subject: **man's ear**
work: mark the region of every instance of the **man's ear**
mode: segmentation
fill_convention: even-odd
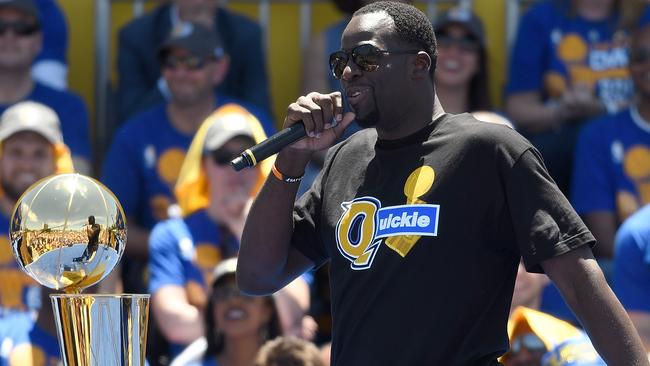
[[[428,79],[430,74],[429,71],[432,66],[432,62],[431,58],[427,53],[423,51],[419,51],[415,58],[413,62],[413,75],[414,79]]]
[[[225,78],[229,70],[230,60],[229,55],[224,55],[223,57],[216,61],[215,68],[212,76],[214,85],[219,85]]]

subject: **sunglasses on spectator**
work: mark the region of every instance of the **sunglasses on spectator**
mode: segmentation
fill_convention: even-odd
[[[12,30],[15,35],[22,36],[27,36],[31,35],[35,33],[40,29],[38,23],[21,20],[11,22],[0,20],[0,35],[6,34],[8,30]]]
[[[242,293],[237,287],[233,286],[223,286],[219,287],[216,287],[213,291],[212,295],[212,299],[216,302],[221,302],[229,300],[233,298],[238,297],[247,302],[251,302],[254,301],[254,297],[248,296]]]
[[[228,149],[222,148],[215,150],[211,151],[209,154],[212,158],[215,164],[222,166],[230,165],[231,161],[238,156],[245,150],[254,145],[252,144],[247,144],[240,149],[241,150],[235,151]]]
[[[438,46],[445,48],[450,48],[453,46],[455,46],[462,51],[467,52],[477,52],[480,48],[479,42],[472,36],[468,35],[461,37],[454,37],[450,35],[444,33],[436,34],[436,39]]]
[[[205,57],[201,57],[193,55],[185,55],[181,56],[170,56],[166,57],[163,61],[163,68],[170,69],[175,69],[182,66],[189,70],[198,70],[204,67],[207,62],[210,58]]]
[[[536,335],[532,333],[527,333],[515,339],[512,343],[509,352],[511,356],[515,356],[521,352],[524,348],[530,352],[546,352],[547,350],[546,346],[540,338]]]
[[[417,54],[419,50],[392,51],[388,50],[382,50],[370,44],[362,44],[350,50],[340,50],[332,53],[329,58],[329,66],[335,78],[340,79],[350,59],[360,68],[366,72],[376,71],[379,67],[379,61],[382,56],[391,54],[395,55],[402,54]]]

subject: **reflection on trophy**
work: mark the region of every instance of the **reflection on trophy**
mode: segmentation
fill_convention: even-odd
[[[62,174],[45,178],[28,189],[17,202],[11,221],[10,236],[13,253],[23,270],[42,285],[58,290],[63,290],[65,294],[51,295],[62,359],[65,365],[74,366],[105,365],[144,365],[149,303],[149,295],[120,294],[95,295],[79,294],[82,290],[97,283],[107,276],[119,261],[124,251],[126,229],[124,213],[117,199],[106,187],[91,178],[77,174]]]

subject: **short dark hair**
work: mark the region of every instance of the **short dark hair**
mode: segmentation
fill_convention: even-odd
[[[378,1],[367,5],[355,12],[353,16],[385,11],[393,20],[395,25],[395,36],[400,40],[420,48],[430,56],[432,63],[430,72],[432,76],[436,65],[437,55],[437,49],[435,35],[431,21],[427,17],[422,11],[411,5],[394,1]]]
[[[89,215],[91,216],[88,216],[88,223],[92,225],[93,224],[95,224],[95,217],[93,215]]]

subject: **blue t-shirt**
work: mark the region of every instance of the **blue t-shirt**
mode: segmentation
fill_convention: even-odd
[[[198,285],[207,293],[207,286],[211,281],[211,277],[215,267],[224,258],[235,256],[239,249],[239,241],[233,236],[225,233],[207,214],[206,210],[200,210],[183,219],[170,219],[156,225],[152,231],[150,238],[150,252],[149,263],[150,275],[149,292],[153,293],[165,285],[176,285],[186,287],[191,283]]]
[[[506,94],[534,91],[540,91],[545,99],[553,100],[560,97],[565,90],[572,85],[586,84],[604,104],[611,113],[626,108],[633,95],[633,88],[627,67],[629,60],[627,32],[617,30],[618,16],[613,16],[601,21],[589,21],[578,16],[572,17],[553,0],[544,0],[532,6],[521,18],[516,39],[511,53]],[[639,25],[647,23],[650,18],[650,9],[646,8],[639,21]]]
[[[119,129],[108,152],[103,166],[102,181],[118,198],[127,216],[134,217],[138,224],[150,230],[156,222],[167,218],[167,208],[173,201],[173,189],[187,150],[193,138],[191,134],[181,133],[173,127],[167,115],[165,105],[161,104],[136,116]]]
[[[646,205],[626,221],[617,232],[615,243],[615,259],[613,286],[614,290],[626,310],[650,312],[650,205]]]
[[[598,211],[603,211],[617,213],[619,220],[622,221],[645,204],[650,203],[650,123],[642,120],[634,107],[616,114],[599,118],[585,126],[579,136],[575,155],[571,194],[571,201],[578,214],[586,214]]]
[[[185,287],[189,303],[193,303],[193,299],[197,296],[203,299],[207,299],[208,293],[208,284],[211,283],[213,271],[222,258],[235,256],[239,249],[239,241],[231,235],[227,235],[207,214],[205,210],[200,210],[183,219],[170,219],[157,224],[152,231],[150,238],[149,274],[150,272],[149,291],[152,295],[162,287],[169,285]],[[185,346],[178,344],[171,344],[170,350],[173,356],[177,355]]]
[[[61,123],[61,129],[65,143],[69,148],[73,156],[80,156],[90,161],[91,157],[89,127],[88,115],[86,107],[82,99],[78,96],[70,92],[57,90],[36,82],[34,88],[24,100],[28,100],[38,102],[52,108],[57,114]],[[0,114],[12,105],[4,105],[0,104]]]
[[[9,226],[9,219],[0,212],[0,319],[10,315],[16,312],[26,312],[30,310],[37,310],[40,306],[40,286],[29,276],[22,270],[14,257],[8,234]]]
[[[150,230],[158,222],[168,218],[167,211],[170,204],[174,202],[173,188],[175,184],[188,148],[193,138],[193,134],[185,134],[174,128],[167,114],[165,104],[161,104],[135,116],[117,131],[105,160],[102,173],[102,182],[117,196],[127,216],[134,217],[138,224]],[[214,109],[234,101],[231,98],[219,97]]]
[[[47,333],[37,325],[31,314],[15,314],[0,320],[0,366],[38,365],[47,366],[56,366],[61,364],[61,360],[60,351],[56,337]]]

